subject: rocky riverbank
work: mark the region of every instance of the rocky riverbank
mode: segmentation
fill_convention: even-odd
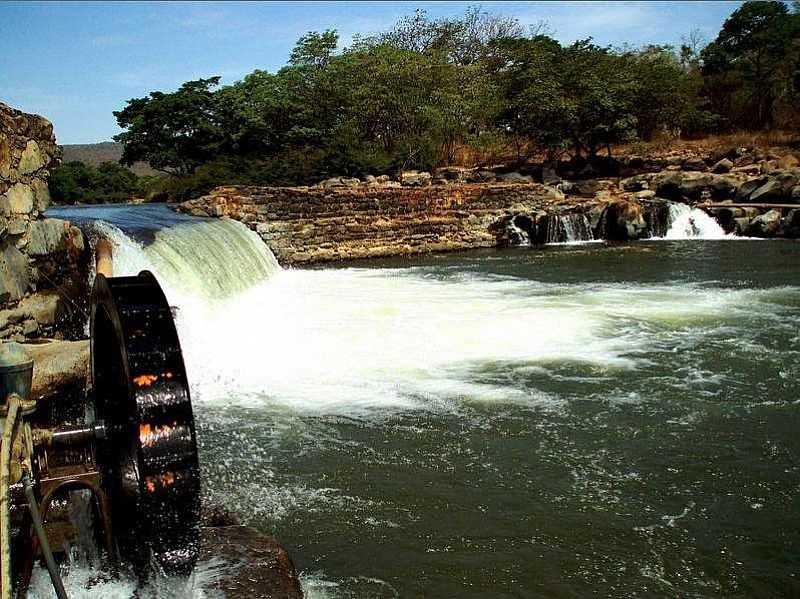
[[[56,144],[52,124],[41,116],[23,113],[0,102],[0,338],[11,338],[22,341],[28,338],[67,334],[82,326],[78,323],[85,318],[75,300],[86,296],[85,288],[88,258],[87,245],[80,230],[64,220],[45,218],[44,213],[50,201],[47,182],[50,170],[61,161],[61,150]]]
[[[703,208],[718,220],[727,233],[763,237],[800,237],[800,167],[792,153],[770,154],[754,148],[733,148],[709,156],[670,156],[646,159],[634,156],[577,167],[569,163],[516,170],[445,168],[434,173],[404,172],[395,181],[388,177],[334,178],[310,187],[218,187],[203,197],[183,203],[177,209],[195,215],[233,218],[244,223],[258,233],[284,265],[486,247],[596,239],[625,241],[665,235],[671,203],[682,203]]]

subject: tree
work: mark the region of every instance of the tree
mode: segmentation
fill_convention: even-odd
[[[795,90],[792,80],[798,66],[800,25],[797,14],[791,14],[783,1],[748,1],[736,10],[726,21],[716,39],[702,51],[703,75],[707,81],[706,92],[715,108],[720,112],[728,115],[735,124],[765,128],[773,126],[778,105],[790,99]]]
[[[59,203],[73,204],[78,202],[89,203],[123,202],[128,201],[138,194],[141,190],[139,178],[130,170],[115,162],[104,162],[95,167],[91,165],[87,165],[80,161],[70,161],[53,170],[48,182],[51,196],[54,202]]]
[[[125,131],[113,138],[124,145],[121,162],[129,166],[138,161],[147,161],[152,168],[168,173],[183,175],[193,173],[198,166],[218,156],[220,148],[225,142],[225,132],[219,125],[214,94],[211,89],[219,84],[219,76],[184,83],[175,93],[152,92],[148,97],[131,99],[123,110],[114,113],[118,123]]]

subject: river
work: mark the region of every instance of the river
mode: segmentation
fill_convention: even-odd
[[[276,536],[295,560],[307,597],[778,597],[800,595],[800,242],[680,239],[627,244],[575,244],[369,261],[313,269],[280,269],[258,238],[236,222],[168,221],[143,232],[131,226],[126,234],[110,226],[106,231],[116,242],[115,268],[126,275],[146,266],[158,276],[174,306],[192,387],[206,496],[229,507],[251,525]],[[125,231],[127,217],[107,218]],[[75,218],[78,208],[54,213]]]

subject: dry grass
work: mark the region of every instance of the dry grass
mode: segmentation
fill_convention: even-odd
[[[756,147],[764,149],[768,148],[781,153],[795,149],[800,148],[800,135],[797,131],[775,130],[768,131],[748,132],[744,131],[728,134],[712,135],[697,139],[686,139],[664,138],[658,139],[648,142],[640,142],[617,146],[613,149],[616,155],[628,155],[635,154],[645,156],[656,156],[666,154],[703,154],[734,147]]]

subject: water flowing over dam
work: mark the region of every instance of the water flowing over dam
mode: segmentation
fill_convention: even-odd
[[[719,597],[800,593],[790,552],[800,544],[800,514],[792,508],[800,478],[796,380],[800,377],[800,291],[796,278],[800,244],[683,239],[718,234],[696,214],[675,209],[666,239],[654,243],[554,245],[365,261],[319,269],[280,269],[260,239],[240,223],[172,217],[165,207],[129,207],[99,226],[114,240],[117,274],[153,270],[174,306],[195,405],[206,497],[229,507],[250,524],[279,538],[297,563],[307,597],[442,597],[677,596]],[[131,218],[158,224],[132,226]],[[75,208],[60,215],[75,219]]]

